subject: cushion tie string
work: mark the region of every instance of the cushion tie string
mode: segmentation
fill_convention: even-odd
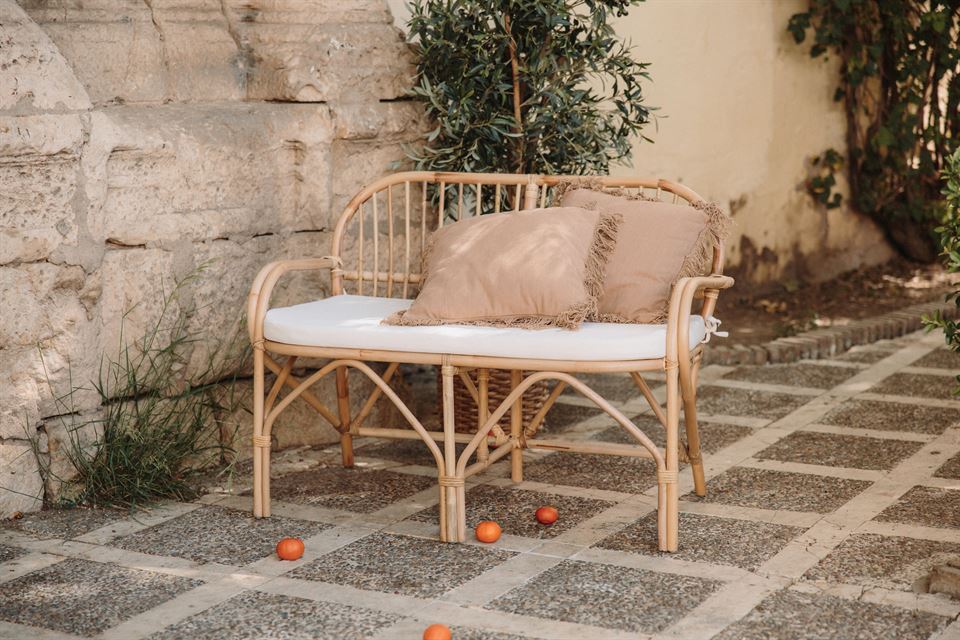
[[[704,337],[701,341],[701,343],[705,343],[709,342],[712,335],[716,335],[724,338],[729,336],[729,332],[725,331],[720,331],[719,328],[722,321],[712,315],[705,318],[706,331]]]

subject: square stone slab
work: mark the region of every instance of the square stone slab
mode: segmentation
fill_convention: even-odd
[[[949,349],[945,348],[939,348],[929,353],[911,364],[911,366],[949,369],[954,370],[960,373],[960,354]]]
[[[355,447],[356,456],[382,459],[412,465],[419,465],[434,467],[435,463],[433,456],[425,443],[421,440],[396,439],[379,443]],[[466,445],[458,444],[456,448],[458,456]],[[443,448],[442,443],[437,443],[442,452]]]
[[[935,477],[953,479],[960,479],[960,453],[958,453],[938,468],[934,474]]]
[[[953,393],[957,386],[957,382],[953,377],[936,375],[903,373],[895,373],[869,389],[870,393],[899,395],[904,396],[946,399],[958,399]]]
[[[593,374],[586,373],[575,376],[607,400],[619,403],[623,403],[632,398],[642,394],[639,390],[630,375],[625,373]],[[578,392],[568,387],[563,393],[582,397]],[[648,383],[655,387],[658,383],[648,379]]]
[[[701,448],[703,452],[712,453],[728,446],[752,433],[753,429],[743,426],[713,423],[699,423],[699,430],[701,441]],[[642,415],[633,417],[633,422],[658,446],[662,448],[666,446],[666,431],[656,418],[648,415]],[[617,425],[597,433],[592,439],[608,442],[632,444],[638,444],[636,440],[621,427]],[[686,443],[686,432],[681,415],[679,429],[681,442]]]
[[[678,552],[670,553],[660,552],[657,548],[657,513],[653,512],[622,530],[600,541],[596,546],[613,550],[667,557],[683,560],[708,562],[716,564],[735,566],[751,570],[777,554],[789,541],[803,532],[803,528],[687,513],[680,513],[680,535]]]
[[[823,424],[889,431],[905,431],[929,434],[940,434],[952,425],[960,423],[960,409],[937,407],[929,407],[905,403],[852,399],[842,403],[818,421]]]
[[[482,520],[494,520],[500,525],[504,533],[533,538],[553,538],[614,504],[606,501],[487,485],[477,485],[466,492],[466,521],[469,530],[473,528]],[[559,519],[550,526],[541,524],[534,518],[537,508],[548,505],[558,508]],[[435,506],[412,515],[411,519],[436,523],[439,517],[439,508]],[[468,537],[473,534],[468,530]]]
[[[925,639],[948,624],[949,618],[928,613],[823,595],[806,594],[791,590],[782,590],[768,597],[743,618],[715,636],[713,640],[818,640],[919,639]]]
[[[848,362],[855,362],[867,364],[873,364],[882,360],[892,355],[895,351],[884,349],[878,349],[867,347],[854,347],[845,353],[834,357],[833,359]]]
[[[659,632],[678,620],[708,597],[723,584],[718,581],[580,561],[567,560],[549,569],[522,586],[511,590],[488,605],[492,609],[543,618],[635,632]]]
[[[822,365],[801,362],[793,364],[773,364],[762,366],[741,366],[722,377],[727,379],[770,384],[828,389],[838,385],[848,379],[859,373],[858,369],[845,367]]]
[[[150,636],[148,640],[179,640],[185,638],[196,640],[262,640],[268,638],[315,640],[336,640],[368,638],[384,627],[390,626],[403,619],[401,616],[358,607],[253,591],[247,591],[211,608],[194,615]]]
[[[944,528],[960,529],[960,490],[955,490],[916,486],[906,493],[894,504],[888,507],[874,519],[883,522],[894,522]]]
[[[2,544],[0,544],[0,563],[10,561],[23,556],[29,553],[27,550]]]
[[[728,415],[772,419],[779,419],[812,399],[807,396],[801,396],[744,389],[728,388],[701,384],[698,394],[697,405],[700,413],[707,415]]]
[[[582,421],[601,415],[607,415],[596,406],[582,406],[556,402],[547,414],[544,421],[538,433],[560,433]],[[608,417],[612,424],[613,419]]]
[[[271,490],[273,500],[314,505],[362,513],[370,513],[407,498],[436,484],[435,478],[398,473],[382,469],[345,468],[337,465],[317,467],[283,476],[272,481]]]
[[[290,577],[352,586],[361,589],[427,598],[437,597],[516,555],[507,551],[470,545],[444,543],[434,540],[392,534],[374,533],[329,554],[322,556],[290,573]]]
[[[524,463],[524,479],[549,484],[599,489],[629,493],[642,493],[656,484],[656,466],[652,459],[645,458],[559,452],[551,454],[539,460]]]
[[[178,557],[200,562],[214,562],[228,565],[241,566],[273,554],[277,542],[284,537],[310,537],[330,527],[329,525],[274,516],[269,518],[255,519],[250,512],[223,508],[215,505],[202,507],[167,521],[113,541],[110,545],[119,548],[153,555]]]
[[[916,442],[810,432],[794,432],[758,453],[755,457],[789,462],[873,470],[889,470],[921,448],[923,443]]]
[[[160,605],[186,591],[201,585],[201,581],[78,559],[69,559],[30,573],[0,585],[0,620],[85,636],[94,636],[138,614]]]
[[[813,475],[809,474],[739,467],[735,467],[707,482],[707,497],[700,498],[691,492],[685,496],[686,500],[726,504],[764,509],[778,509],[807,512],[830,513],[870,486],[871,482]]]
[[[932,567],[960,554],[960,544],[894,536],[884,536],[873,534],[854,534],[845,540],[817,565],[808,570],[804,577],[809,579],[843,583],[851,583],[867,587],[879,587],[898,590],[910,590],[919,579],[926,577]]]
[[[28,514],[18,519],[7,519],[2,522],[2,527],[24,532],[41,539],[72,539],[109,524],[126,518],[128,514],[121,510],[85,508],[78,507],[70,509],[50,509]]]

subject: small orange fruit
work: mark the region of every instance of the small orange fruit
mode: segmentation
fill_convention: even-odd
[[[276,555],[282,560],[286,560],[293,561],[301,558],[305,549],[304,543],[299,538],[284,538],[279,541],[276,547]]]
[[[552,506],[543,506],[538,508],[535,514],[536,519],[542,524],[547,525],[553,524],[559,518],[558,510]]]
[[[501,528],[496,522],[490,521],[482,521],[475,527],[475,536],[478,541],[486,543],[492,543],[498,540],[502,532]]]
[[[441,624],[432,624],[425,629],[422,638],[425,640],[452,640],[452,635],[450,629],[446,626]]]

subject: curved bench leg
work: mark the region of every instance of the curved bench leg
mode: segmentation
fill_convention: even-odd
[[[443,404],[444,462],[447,475],[441,475],[439,479],[440,489],[440,521],[441,541],[454,542],[464,542],[466,537],[465,510],[465,495],[464,476],[457,474],[457,462],[455,433],[454,378],[457,372],[456,367],[445,362],[441,367]]]
[[[706,495],[706,486],[699,431],[697,422],[695,372],[698,364],[691,367],[683,367],[680,372],[680,382],[687,441],[687,455],[693,475],[695,494],[702,497]]]
[[[520,445],[523,435],[523,404],[522,395],[520,395],[511,408],[511,437],[513,438],[511,456],[511,478],[513,482],[518,483],[523,481],[523,451]],[[516,370],[511,370],[511,390],[516,389],[522,381],[523,375],[522,371]]]
[[[658,471],[658,505],[659,509],[658,526],[659,547],[660,551],[675,552],[678,548],[679,510],[678,475],[679,465],[679,422],[680,400],[679,368],[676,362],[667,362],[666,369],[667,395],[665,469]]]
[[[336,371],[336,387],[338,406],[338,410],[340,421],[340,441],[343,467],[350,468],[354,466],[354,454],[352,444],[352,435],[349,431],[351,419],[350,412],[349,389],[347,373],[347,367],[339,367]]]
[[[262,347],[254,347],[253,412],[253,459],[254,477],[253,482],[254,516],[258,518],[269,516],[269,496],[264,496],[264,460],[269,458],[269,446],[263,447],[264,407],[265,403],[264,390],[264,359],[265,355]]]

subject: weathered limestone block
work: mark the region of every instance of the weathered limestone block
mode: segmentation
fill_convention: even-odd
[[[185,102],[223,100],[240,100],[244,99],[246,72],[243,60],[222,8],[222,0],[144,0],[152,9],[154,23],[160,35],[167,83],[166,87],[167,99]]]
[[[30,19],[24,11],[12,0],[0,0],[0,88],[0,110],[17,109],[21,112],[58,109],[67,110],[86,109],[90,107],[90,100],[86,91],[48,35]]]
[[[327,223],[329,167],[329,144],[333,129],[327,108],[310,105],[288,106],[265,104],[220,104],[198,106],[170,105],[162,107],[118,107],[94,113],[90,140],[84,155],[90,204],[89,223],[94,239],[126,245],[258,235],[282,229],[299,230],[319,229]]]
[[[22,265],[17,268],[5,267],[0,268],[0,298],[3,302],[2,316],[3,320],[0,324],[0,344],[5,347],[18,346],[32,346],[61,334],[75,331],[78,326],[87,322],[86,313],[78,298],[78,292],[82,289],[84,282],[83,270],[78,267],[64,267],[41,262]]]
[[[310,102],[356,100],[360,97],[391,99],[403,95],[409,86],[413,71],[410,52],[401,35],[392,25],[392,20],[384,2],[354,2],[338,3],[327,0],[230,0],[233,28],[251,65],[247,96],[252,99]]]
[[[39,391],[37,381],[29,372],[13,370],[4,372],[4,381],[0,388],[0,440],[9,439],[24,439],[40,424],[39,401]],[[3,364],[4,370],[9,365]],[[9,356],[5,353],[4,360]]]
[[[37,459],[29,442],[22,440],[0,440],[0,518],[8,518],[18,512],[38,511],[42,506],[43,494],[43,484]]]
[[[23,7],[50,37],[76,74],[94,103],[101,104],[113,102],[161,102],[166,96],[166,75],[164,67],[163,43],[159,32],[153,21],[150,8],[143,0],[20,0]]]
[[[35,261],[49,257],[52,251],[65,242],[75,244],[77,240],[77,225],[73,202],[77,189],[80,150],[84,136],[82,115],[61,115],[0,116],[0,186],[0,246],[0,264]]]

